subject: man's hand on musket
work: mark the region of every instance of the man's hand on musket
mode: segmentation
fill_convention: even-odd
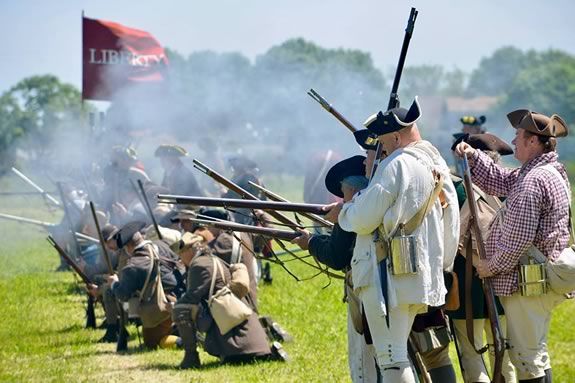
[[[297,245],[303,250],[308,250],[309,246],[309,241],[311,237],[311,234],[306,230],[297,229],[300,234],[300,236],[293,239],[291,242]]]
[[[90,285],[86,285],[86,289],[88,293],[89,294],[93,297],[96,298],[98,295],[98,286],[94,284],[88,284]]]
[[[466,154],[469,161],[471,159],[475,153],[476,150],[467,143],[465,142],[460,142],[455,148],[454,152],[458,157],[463,158],[464,154]]]
[[[107,281],[110,285],[114,283],[119,281],[118,276],[116,274],[112,274],[107,277]]]
[[[489,270],[488,265],[488,261],[484,259],[478,260],[475,266],[477,271],[478,276],[483,279],[484,278],[492,277],[494,274]]]
[[[338,221],[338,216],[341,210],[342,210],[343,202],[338,202],[323,206],[322,210],[327,212],[324,218],[329,221],[333,223],[337,223]]]

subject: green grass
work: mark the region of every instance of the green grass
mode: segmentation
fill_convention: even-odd
[[[60,273],[53,272],[59,262],[55,253],[44,240],[45,233],[28,225],[0,221],[0,381],[13,382],[120,382],[140,381],[175,382],[348,382],[345,306],[342,302],[342,287],[340,281],[319,277],[312,280],[298,282],[276,265],[272,266],[273,284],[260,286],[259,294],[261,314],[270,315],[293,335],[295,342],[284,345],[293,360],[289,363],[272,362],[240,366],[220,366],[216,359],[202,352],[201,356],[204,367],[198,371],[181,371],[176,368],[184,353],[178,350],[139,351],[135,328],[131,327],[130,353],[123,355],[115,354],[115,345],[95,343],[104,331],[83,329],[85,299],[80,286],[70,272]],[[550,336],[550,349],[556,382],[575,382],[575,367],[572,362],[575,351],[575,335],[572,331],[575,314],[575,303],[571,301],[562,305],[555,311]],[[0,201],[0,211],[54,222],[61,216],[59,212],[49,213],[39,198],[4,197]],[[292,261],[289,266],[302,278],[313,275],[312,269]],[[280,178],[269,183],[272,190],[280,190]],[[102,310],[97,308],[98,324],[103,318]],[[0,180],[0,190],[6,190],[6,180]],[[289,179],[288,184],[301,184],[301,180]],[[296,192],[286,198],[298,200]]]

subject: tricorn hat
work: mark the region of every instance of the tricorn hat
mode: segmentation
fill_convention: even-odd
[[[365,167],[364,162],[366,158],[365,156],[357,155],[336,163],[327,173],[325,179],[325,185],[329,192],[339,197],[343,198],[343,193],[341,189],[341,184],[347,177],[363,177],[366,186],[368,181],[365,175]]]
[[[381,135],[398,131],[415,123],[421,116],[421,109],[417,98],[416,96],[409,110],[400,107],[391,109],[384,113],[381,111],[371,116],[364,122],[364,126],[371,132],[378,136]]]
[[[156,157],[168,156],[171,157],[180,157],[187,156],[188,154],[187,150],[180,146],[176,145],[166,144],[162,144],[156,149],[155,154]]]
[[[353,132],[356,142],[365,150],[376,150],[377,146],[377,136],[373,133],[366,129],[361,129]]]
[[[507,117],[511,124],[515,128],[521,128],[537,135],[549,137],[563,137],[568,135],[568,129],[564,120],[559,116],[555,114],[549,117],[542,114],[525,109],[521,109],[508,113]]]
[[[513,154],[512,148],[506,143],[498,137],[492,134],[488,133],[484,133],[480,134],[461,134],[456,140],[450,149],[455,150],[455,148],[460,142],[464,142],[468,143],[472,147],[484,151],[493,151],[498,153],[503,156]]]
[[[486,120],[486,117],[482,115],[482,116],[475,117],[477,116],[471,116],[467,115],[460,118],[460,122],[465,125],[474,126],[480,126],[484,124]]]
[[[123,248],[126,244],[132,240],[133,236],[147,226],[145,222],[141,221],[133,221],[126,224],[121,228],[119,230],[114,236],[117,246],[119,249]]]

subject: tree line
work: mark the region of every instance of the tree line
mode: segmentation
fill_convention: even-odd
[[[300,38],[289,40],[272,48],[252,61],[240,53],[195,52],[187,56],[168,49],[170,64],[169,80],[161,92],[139,92],[137,97],[133,97],[138,88],[120,95],[112,103],[107,117],[106,130],[156,129],[180,139],[190,139],[191,134],[198,143],[207,140],[225,150],[242,147],[264,147],[268,150],[301,152],[313,142],[317,150],[339,145],[350,148],[354,143],[345,132],[338,131],[337,123],[305,94],[312,86],[330,101],[357,126],[370,114],[385,107],[394,70],[382,71],[375,67],[369,53],[347,49],[327,49]],[[491,113],[503,115],[508,111],[521,107],[548,114],[557,113],[575,127],[575,56],[559,50],[523,51],[514,47],[502,47],[480,61],[477,67],[470,72],[438,65],[406,66],[399,93],[404,104],[408,104],[414,95],[450,97],[495,96],[498,100]],[[50,74],[23,79],[0,96],[0,162],[5,170],[15,162],[17,149],[23,150],[32,158],[43,160],[52,155],[51,148],[56,133],[68,129],[92,133],[85,119],[92,107],[81,104],[80,91]]]

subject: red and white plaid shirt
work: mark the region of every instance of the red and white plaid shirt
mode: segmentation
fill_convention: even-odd
[[[555,260],[568,245],[569,237],[569,201],[564,185],[556,175],[539,167],[550,163],[559,172],[571,190],[564,166],[556,160],[558,156],[556,152],[545,153],[533,159],[517,169],[508,169],[496,164],[485,154],[478,150],[474,153],[471,169],[473,182],[488,194],[506,198],[506,209],[504,214],[500,214],[492,221],[485,245],[489,270],[494,274],[493,283],[496,296],[508,296],[518,290],[517,271],[520,258],[532,244],[550,260]]]

